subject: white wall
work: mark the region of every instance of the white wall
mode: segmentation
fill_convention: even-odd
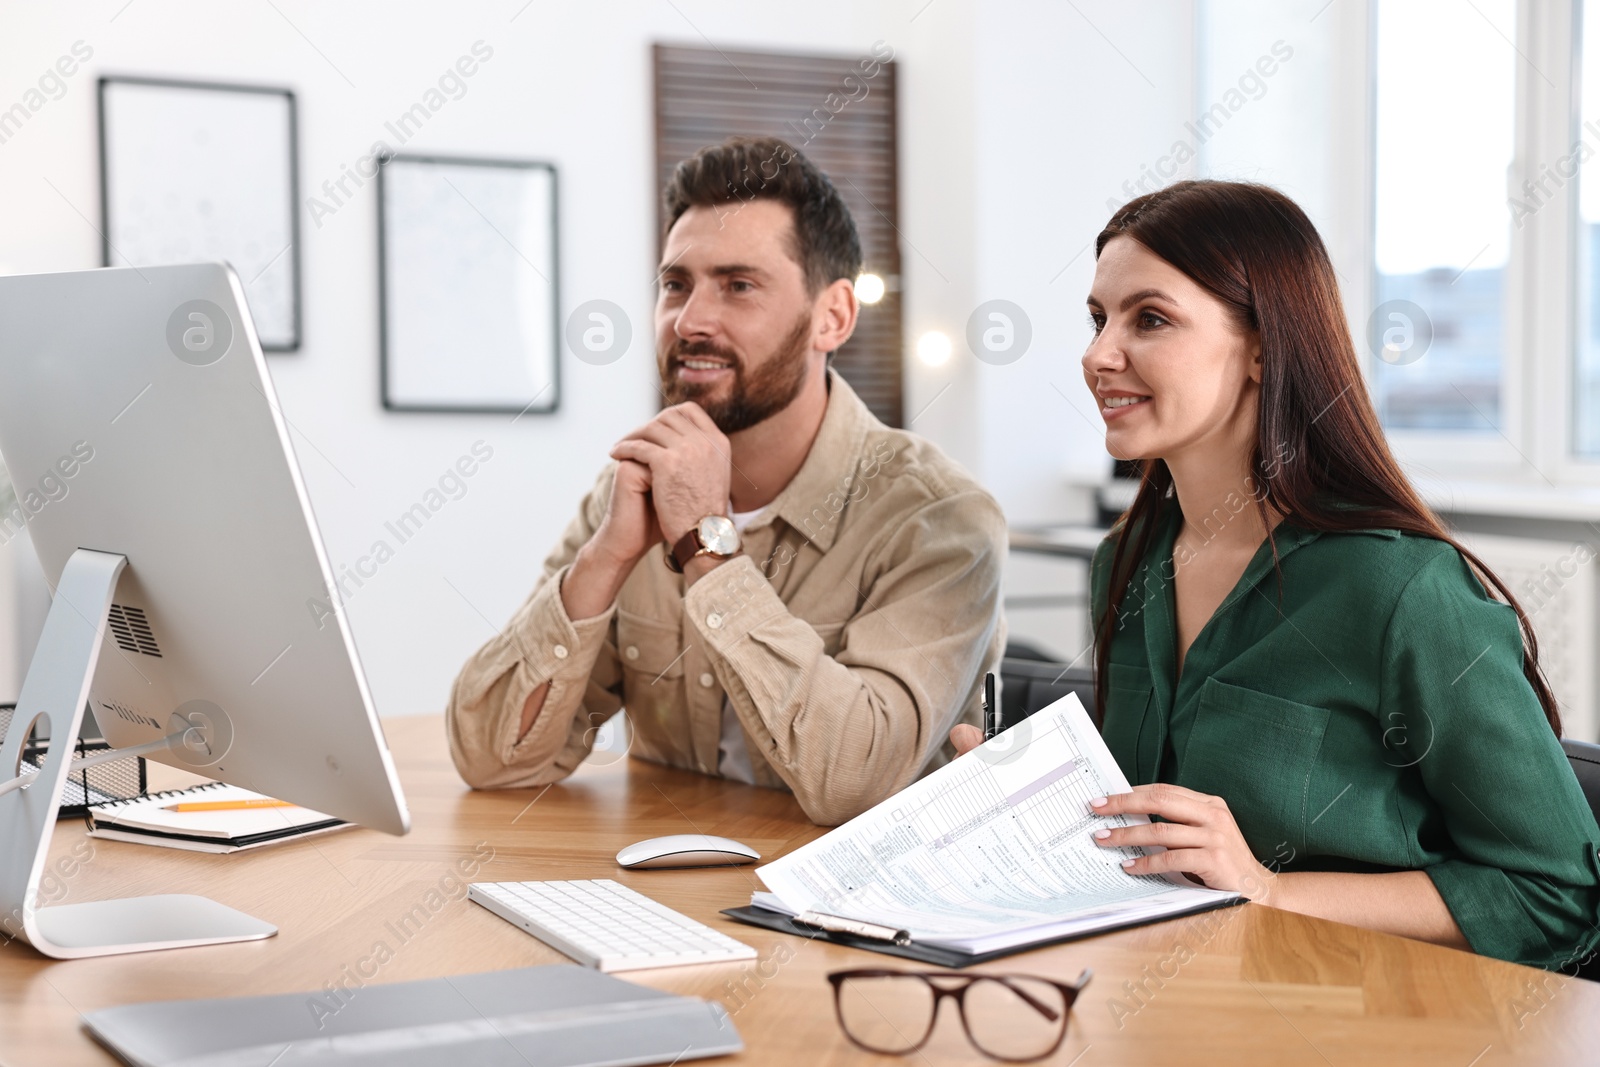
[[[982,433],[983,477],[1017,523],[1049,521],[1084,509],[1084,498],[1069,489],[1069,479],[1098,480],[1110,473],[1101,417],[1083,382],[1080,360],[1090,335],[1085,304],[1094,270],[1093,240],[1117,206],[1131,198],[1122,185],[1168,149],[1187,119],[1193,73],[1190,5],[1089,3],[1044,6],[1014,2],[985,4],[976,39],[979,124],[976,158],[977,301],[1007,300],[1022,308],[1032,325],[1032,345],[1018,361],[1002,364],[974,363],[981,391],[976,422]]]
[[[99,265],[94,79],[107,72],[288,85],[299,97],[302,198],[350,165],[478,39],[495,49],[462,96],[436,113],[405,150],[546,159],[560,167],[561,312],[596,297],[620,303],[635,320],[634,348],[605,368],[563,359],[561,412],[552,417],[385,415],[378,402],[374,196],[370,185],[318,226],[303,209],[304,348],[269,360],[335,568],[353,561],[477,439],[496,450],[463,499],[450,504],[349,600],[348,612],[381,713],[438,711],[459,663],[514,611],[614,439],[655,411],[654,367],[648,340],[655,233],[649,44],[657,42],[862,54],[878,39],[895,47],[901,80],[901,189],[908,341],[935,327],[957,340],[957,358],[937,371],[908,360],[906,417],[980,475],[1018,519],[1062,518],[1079,506],[1061,483],[1067,467],[1098,468],[1098,435],[1050,387],[1073,393],[1090,254],[1061,269],[1105,219],[1104,200],[1161,147],[1187,105],[1190,5],[1161,5],[1158,19],[1106,0],[1080,0],[1076,7],[1005,0],[821,0],[799,8],[686,0],[570,5],[538,0],[440,5],[276,0],[276,5],[142,0],[53,5],[0,0],[0,109],[11,105],[78,39],[93,47],[94,59],[0,148],[0,271],[42,271]],[[1000,295],[1027,307],[1036,327],[1032,351],[1010,367],[983,366],[963,350],[965,322],[977,302]]]
[[[980,0],[935,0],[905,25],[907,48],[899,54],[900,100],[901,260],[905,291],[905,336],[908,354],[904,414],[908,427],[935,440],[975,474],[981,474],[980,431],[976,425],[971,358],[963,354],[959,337],[975,291],[978,111],[975,96],[976,69],[972,38],[982,7]],[[911,355],[921,334],[937,329],[955,341],[956,354],[944,367],[930,368]]]
[[[1228,97],[1265,56],[1277,60],[1287,49],[1291,58],[1270,64],[1259,88],[1247,83],[1245,101],[1203,146],[1199,169],[1207,177],[1267,182],[1294,198],[1318,228],[1334,265],[1355,338],[1362,338],[1371,282],[1369,195],[1371,147],[1367,132],[1369,9],[1365,0],[1328,5],[1325,0],[1213,0],[1200,6],[1196,29],[1199,65],[1195,108],[1199,112]]]

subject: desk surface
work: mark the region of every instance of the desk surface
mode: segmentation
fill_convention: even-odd
[[[0,943],[0,1062],[9,1067],[114,1063],[77,1025],[81,1012],[144,1000],[312,991],[343,981],[384,943],[388,957],[371,981],[386,982],[561,962],[563,957],[473,903],[449,879],[453,863],[481,848],[494,850],[477,880],[612,877],[758,948],[759,962],[638,972],[627,977],[650,986],[723,1000],[747,1043],[740,1061],[760,1065],[983,1062],[967,1047],[954,1018],[944,1017],[923,1057],[875,1059],[850,1047],[833,1019],[826,971],[855,966],[915,964],[727,922],[718,909],[746,903],[757,882],[748,869],[622,872],[612,860],[619,847],[644,837],[692,831],[732,836],[772,858],[818,835],[788,795],[632,762],[586,767],[565,783],[545,789],[474,794],[463,786],[448,759],[438,716],[386,722],[415,825],[406,839],[360,829],[229,857],[93,840],[93,855],[67,882],[67,901],[158,892],[200,892],[280,925],[280,935],[262,942],[72,961],[47,961],[22,943]],[[1069,976],[1090,965],[1097,975],[1077,1005],[1066,1043],[1052,1062],[1083,1065],[1160,1062],[1472,1065],[1592,1062],[1600,1048],[1600,985],[1251,905],[1043,949],[978,969]],[[79,824],[62,823],[54,840],[53,857],[86,844]],[[415,917],[400,940],[394,926],[407,913]]]
[[[1091,562],[1095,553],[1107,534],[1106,530],[1094,526],[1072,525],[1073,526],[1013,527],[1008,531],[1009,548],[1013,551],[1063,557]]]

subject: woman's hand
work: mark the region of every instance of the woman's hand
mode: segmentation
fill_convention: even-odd
[[[1165,850],[1124,862],[1124,868],[1133,875],[1180,872],[1197,878],[1210,888],[1236,892],[1257,903],[1269,903],[1275,875],[1256,860],[1223,799],[1170,784],[1136,785],[1131,792],[1090,800],[1091,810],[1098,815],[1137,814],[1159,816],[1166,821],[1123,827],[1103,827],[1093,832],[1096,843],[1103,846],[1161,845]]]

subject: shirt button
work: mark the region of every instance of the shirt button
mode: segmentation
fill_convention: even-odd
[[[715,683],[715,679],[713,674],[709,672],[704,672],[699,677],[699,681],[702,687],[709,688],[713,687]]]
[[[706,621],[709,628],[714,629],[720,629],[722,624],[723,619],[721,615],[717,613],[712,613],[707,616]]]
[[[637,646],[630,645],[625,650],[624,655],[630,661],[639,659],[639,651]]]
[[[552,650],[557,659],[565,659],[568,655],[568,650],[564,645],[556,644]]]

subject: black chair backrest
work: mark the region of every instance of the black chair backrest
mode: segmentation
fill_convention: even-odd
[[[1600,745],[1563,738],[1561,743],[1586,799],[1597,820],[1600,821]],[[1600,981],[1600,953],[1573,968],[1564,968],[1567,972],[1594,981]]]
[[[1600,745],[1563,738],[1561,743],[1584,794],[1598,821],[1600,821]]]
[[[1001,728],[1008,728],[1070,693],[1077,693],[1086,710],[1093,714],[1094,700],[1094,680],[1092,669],[1073,667],[1060,663],[1007,657],[1001,661]]]
[[[1009,638],[1003,653],[1003,658],[1010,660],[1015,659],[1047,662],[1056,662],[1057,656],[1047,652],[1041,647],[1022,639]]]

